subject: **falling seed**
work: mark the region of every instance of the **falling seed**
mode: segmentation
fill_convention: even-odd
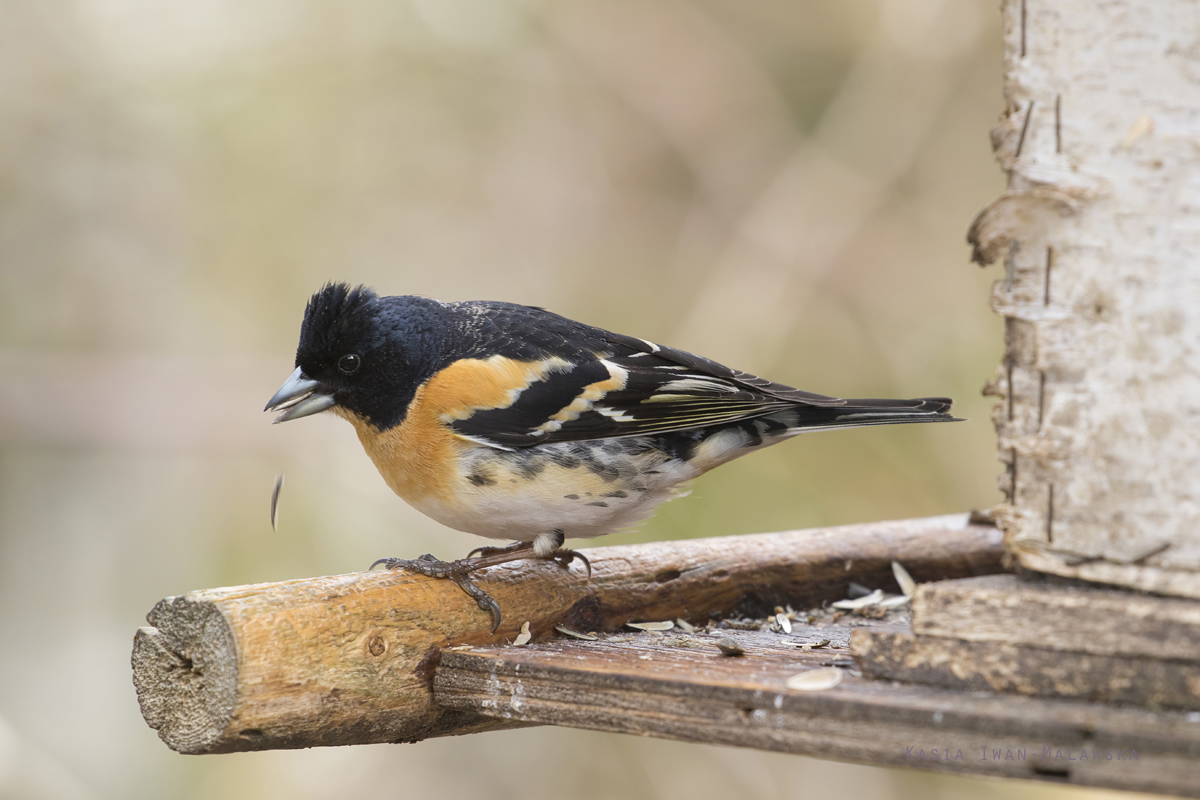
[[[745,655],[745,650],[732,637],[725,637],[715,642],[723,655],[733,657]]]
[[[883,594],[882,590],[876,590],[869,595],[851,600],[843,600],[832,603],[831,607],[846,610],[855,610],[865,608],[879,603],[883,598]]]
[[[277,530],[278,514],[279,507],[278,503],[281,491],[283,487],[285,474],[280,472],[275,478],[271,498],[271,524],[273,531]]]
[[[776,621],[785,634],[792,634],[792,627],[791,622],[785,613],[778,613],[774,616]]]
[[[519,633],[515,638],[513,642],[513,646],[522,646],[528,643],[532,637],[530,630],[530,625],[528,621],[525,621],[522,626]]]
[[[877,604],[881,608],[892,608],[904,605],[911,601],[911,597],[904,595],[888,595]]]
[[[625,623],[626,627],[644,631],[666,631],[674,628],[675,624],[670,621],[653,621],[651,622],[629,622]]]
[[[893,561],[891,565],[894,576],[903,594],[907,597],[911,597],[915,591],[916,583],[909,573],[899,562]]]
[[[675,624],[684,631],[688,633],[694,633],[696,628],[686,621],[681,618],[675,619]]]
[[[803,691],[821,691],[835,687],[841,683],[844,677],[843,672],[835,667],[831,667],[807,671],[793,676],[787,679],[786,684],[788,689]]]
[[[596,641],[597,637],[591,634],[583,633],[572,630],[560,624],[554,626],[556,631],[573,638],[589,641]]]

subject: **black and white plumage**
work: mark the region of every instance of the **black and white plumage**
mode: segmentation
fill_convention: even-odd
[[[777,412],[790,411],[785,427],[795,433],[808,429],[913,422],[944,422],[952,401],[947,398],[924,398],[913,400],[846,400],[803,391],[727,367],[710,360],[644,340],[595,329],[594,349],[570,354],[570,360],[552,355],[545,361],[550,368],[544,379],[528,387],[506,408],[481,410],[451,426],[458,432],[495,447],[516,448],[556,442],[683,432],[709,431],[746,420],[778,418]],[[588,392],[588,387],[613,383],[613,388]],[[742,426],[753,442],[757,427]],[[563,319],[543,311],[546,321]],[[681,443],[696,439],[690,435],[680,438]]]

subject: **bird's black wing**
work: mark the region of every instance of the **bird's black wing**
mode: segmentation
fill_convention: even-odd
[[[450,423],[458,434],[499,447],[524,447],[545,443],[655,434],[720,425],[757,417],[800,404],[815,407],[843,406],[844,400],[805,392],[726,367],[708,359],[644,340],[581,325],[537,309],[492,306],[485,318],[502,329],[484,339],[511,345],[499,347],[500,352],[530,362],[556,365],[543,370],[544,377],[529,384],[507,407],[475,410],[469,417]]]

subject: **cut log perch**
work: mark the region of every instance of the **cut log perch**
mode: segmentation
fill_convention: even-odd
[[[895,589],[890,563],[899,560],[919,582],[994,573],[1000,570],[1000,533],[992,526],[969,524],[966,514],[781,533],[590,549],[591,579],[578,564],[568,571],[550,562],[518,562],[485,571],[476,580],[503,608],[506,620],[495,636],[489,633],[491,619],[450,582],[404,572],[370,572],[201,591],[159,601],[135,636],[132,660],[135,684],[144,719],[172,749],[191,754],[407,741],[521,724],[439,707],[434,702],[430,679],[444,647],[505,643],[528,621],[535,639],[552,635],[556,623],[581,631],[615,630],[628,621],[682,618],[698,622],[735,612],[758,613],[780,604],[806,605],[844,597],[848,581]]]

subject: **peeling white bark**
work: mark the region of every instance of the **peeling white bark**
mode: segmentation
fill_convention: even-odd
[[[1009,498],[997,515],[1010,550],[1031,569],[1200,598],[1200,4],[1183,0],[1096,3],[1083,0],[1004,0],[1007,111],[992,137],[998,160],[1009,176],[1009,190],[978,216],[968,236],[980,264],[1003,260],[1006,276],[994,285],[992,307],[1006,318],[1006,357],[988,390],[1002,398],[994,413],[1001,459],[1010,466],[1003,486]]]

